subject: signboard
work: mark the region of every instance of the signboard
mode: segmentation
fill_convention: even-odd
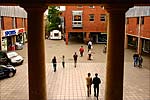
[[[15,30],[11,30],[9,31],[5,31],[5,36],[9,36],[16,35],[16,31]]]

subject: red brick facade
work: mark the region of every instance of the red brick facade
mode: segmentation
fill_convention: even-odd
[[[143,16],[142,18],[140,17],[129,17],[127,18],[126,29],[126,37],[128,37],[124,40],[126,40],[125,43],[127,44],[125,44],[126,46],[124,47],[128,48],[128,46],[131,46],[137,49],[137,53],[141,54],[143,51],[146,52],[150,53],[150,22],[149,24],[150,20],[150,16]],[[145,19],[144,20],[144,21],[141,20]]]
[[[23,18],[16,18],[16,28],[22,28],[23,26]]]
[[[150,22],[149,24],[150,20],[150,16],[146,16],[148,17],[144,17],[144,24],[141,24],[140,27],[138,23],[137,25],[137,17],[132,17],[134,18],[130,17],[132,18],[128,18],[128,24],[126,24],[126,33],[131,35],[138,36],[138,32],[140,28],[140,36],[144,38],[150,38]]]
[[[14,46],[16,42],[22,43],[26,42],[26,33],[24,32],[27,32],[27,18],[12,17],[2,16],[1,19],[1,30],[0,28],[1,33],[0,35],[1,37],[0,42],[1,46],[0,44],[0,50],[14,50]],[[12,47],[9,46],[12,45]]]
[[[13,29],[13,18],[11,17],[3,17],[2,22],[3,20],[3,27],[2,25],[3,30]]]
[[[100,19],[100,15],[102,14],[106,14],[106,11],[104,10],[99,6],[94,6],[94,8],[89,8],[89,6],[84,6],[80,8],[77,6],[66,6],[65,17],[66,21],[65,22],[66,26],[66,30],[70,32],[82,32],[80,31],[87,32],[95,32],[99,31],[102,32],[106,32],[107,29],[106,22],[101,22]],[[83,12],[83,28],[81,29],[72,29],[72,11],[76,11],[74,10],[82,10]],[[94,17],[94,21],[90,22],[89,19],[89,14],[93,14],[95,15]]]
[[[13,18],[12,17],[6,17],[6,16],[4,16],[2,17],[2,22],[3,24],[2,24],[2,30],[9,30],[9,29],[14,29],[14,26],[13,26]],[[16,28],[25,28],[25,31],[27,31],[27,18],[24,18],[24,20],[23,20],[23,18],[15,18],[15,26],[16,26]],[[23,24],[24,23],[24,25]],[[24,21],[24,22],[23,21]]]
[[[146,16],[148,17],[144,17],[144,25],[141,26],[141,36],[143,37],[150,38],[150,16]]]
[[[101,14],[107,15],[106,14],[108,13],[104,10],[103,10],[101,6],[93,6],[93,8],[91,8],[88,6],[66,6],[66,11],[64,12],[65,22],[66,38],[66,40],[68,40],[67,37],[68,39],[68,34],[71,32],[81,32],[79,33],[83,32],[87,34],[89,34],[91,32],[105,32],[106,34],[107,30],[107,22],[106,18],[105,21],[101,21],[100,18],[101,18]],[[72,27],[73,19],[72,11],[80,11],[84,12],[82,14],[82,28],[78,29],[75,29]],[[92,14],[94,15],[94,21],[89,21],[89,15]],[[86,36],[83,38],[87,38]]]

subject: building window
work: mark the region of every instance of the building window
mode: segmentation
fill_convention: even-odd
[[[81,5],[77,6],[77,8],[83,8],[83,6],[79,6]]]
[[[81,15],[74,15],[74,21],[81,21]]]
[[[137,24],[139,24],[139,17],[137,17]]]
[[[101,9],[104,9],[104,6],[100,6]]]
[[[72,11],[72,27],[75,28],[82,28],[82,11]]]
[[[89,17],[89,21],[94,21],[94,14],[90,14]]]
[[[100,21],[105,21],[106,19],[106,15],[105,14],[101,14],[100,17]]]
[[[144,16],[142,16],[141,19],[141,24],[144,24]]]
[[[149,53],[150,53],[150,40],[145,40],[147,39],[143,40],[143,51]]]
[[[93,6],[89,6],[89,8],[96,8]]]

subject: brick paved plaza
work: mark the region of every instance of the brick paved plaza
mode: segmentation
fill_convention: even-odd
[[[46,46],[45,44],[46,50],[46,70],[47,92],[47,96],[48,100],[95,100],[93,86],[92,87],[92,93],[90,97],[87,97],[86,89],[85,76],[86,78],[88,72],[91,72],[93,78],[95,73],[98,73],[100,78],[102,82],[100,86],[100,91],[99,100],[104,100],[105,86],[106,58],[106,54],[103,54],[102,51],[104,45],[102,44],[97,44],[93,45],[93,57],[94,59],[90,61],[87,60],[87,47],[85,44],[73,43],[69,43],[72,45],[65,45],[64,41],[60,40],[59,41],[53,40],[46,40]],[[132,55],[136,52],[131,50],[127,49],[125,51],[124,82],[124,100],[150,100],[150,69],[149,71],[150,63],[150,58],[145,56],[144,55],[144,60],[143,64],[144,68],[134,68],[133,66],[133,62]],[[16,67],[17,71],[16,75],[14,77],[1,80],[0,81],[0,100],[28,100],[28,74],[27,69],[28,71],[27,58],[27,45],[24,46],[26,47],[22,50],[16,52],[18,52],[23,56],[25,60],[23,65]],[[74,68],[73,59],[73,55],[75,51],[79,54],[79,49],[81,45],[83,45],[85,49],[84,57],[78,57],[78,63],[76,68]],[[51,63],[50,62],[53,56],[56,56],[58,61],[57,70],[56,72],[53,72],[53,68]],[[65,56],[66,65],[64,69],[61,64],[61,59],[62,55],[66,55]]]

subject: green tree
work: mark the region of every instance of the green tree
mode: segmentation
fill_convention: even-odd
[[[49,32],[56,29],[57,30],[59,30],[59,26],[58,28],[59,24],[60,26],[61,20],[59,16],[61,12],[60,10],[59,12],[59,8],[61,7],[57,6],[49,6],[48,9],[48,16],[47,17],[49,22],[48,26],[48,30],[47,28],[48,32]]]

